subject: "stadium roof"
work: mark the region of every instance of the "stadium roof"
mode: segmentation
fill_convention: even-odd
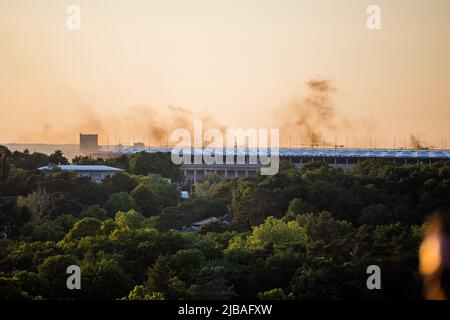
[[[412,150],[406,149],[388,150],[375,149],[377,150],[363,149],[289,149],[283,148],[278,150],[278,154],[283,157],[294,156],[317,157],[335,157],[388,158],[428,158],[443,159],[450,158],[450,150]],[[203,154],[234,155],[232,154],[245,155],[257,155],[257,148],[237,148],[231,148],[219,149],[207,148],[203,149]],[[173,152],[183,154],[183,149],[173,151],[171,148],[147,148],[125,147],[109,150],[110,153],[133,154],[139,152],[147,152],[151,153],[160,152]],[[186,150],[191,154],[201,154],[202,150],[197,148],[195,149],[191,149],[187,148]]]

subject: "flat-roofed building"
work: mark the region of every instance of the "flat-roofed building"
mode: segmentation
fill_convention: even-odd
[[[71,171],[76,173],[80,177],[89,177],[92,181],[96,182],[100,182],[107,177],[115,174],[121,171],[121,169],[116,168],[108,166],[98,165],[49,165],[44,167],[40,167],[39,170],[47,174],[50,174],[56,170],[67,171]]]
[[[99,148],[98,143],[98,135],[96,134],[81,134],[80,132],[80,152],[97,152]]]

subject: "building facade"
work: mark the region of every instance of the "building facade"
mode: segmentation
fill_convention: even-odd
[[[81,134],[80,132],[80,152],[85,152],[89,153],[90,152],[96,152],[99,150],[98,141],[98,135],[96,134]]]
[[[89,177],[92,181],[96,182],[100,182],[104,179],[109,176],[109,177],[121,171],[121,169],[116,168],[108,166],[98,165],[50,165],[43,167],[41,167],[38,169],[46,174],[50,174],[57,170],[74,172],[80,177]]]

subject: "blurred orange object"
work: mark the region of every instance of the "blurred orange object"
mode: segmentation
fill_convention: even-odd
[[[425,236],[419,251],[419,268],[424,280],[424,298],[431,300],[444,300],[450,298],[450,211],[445,211],[433,215],[425,224]]]

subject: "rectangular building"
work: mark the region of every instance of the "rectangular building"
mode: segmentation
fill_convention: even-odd
[[[98,135],[96,134],[81,134],[80,132],[80,152],[97,152],[99,148],[98,143]]]
[[[107,177],[115,174],[121,171],[121,169],[116,168],[108,166],[98,165],[50,165],[43,167],[41,167],[38,169],[46,174],[51,174],[55,171],[61,170],[62,171],[71,171],[76,173],[80,177],[89,177],[92,181],[96,182],[100,182]]]

